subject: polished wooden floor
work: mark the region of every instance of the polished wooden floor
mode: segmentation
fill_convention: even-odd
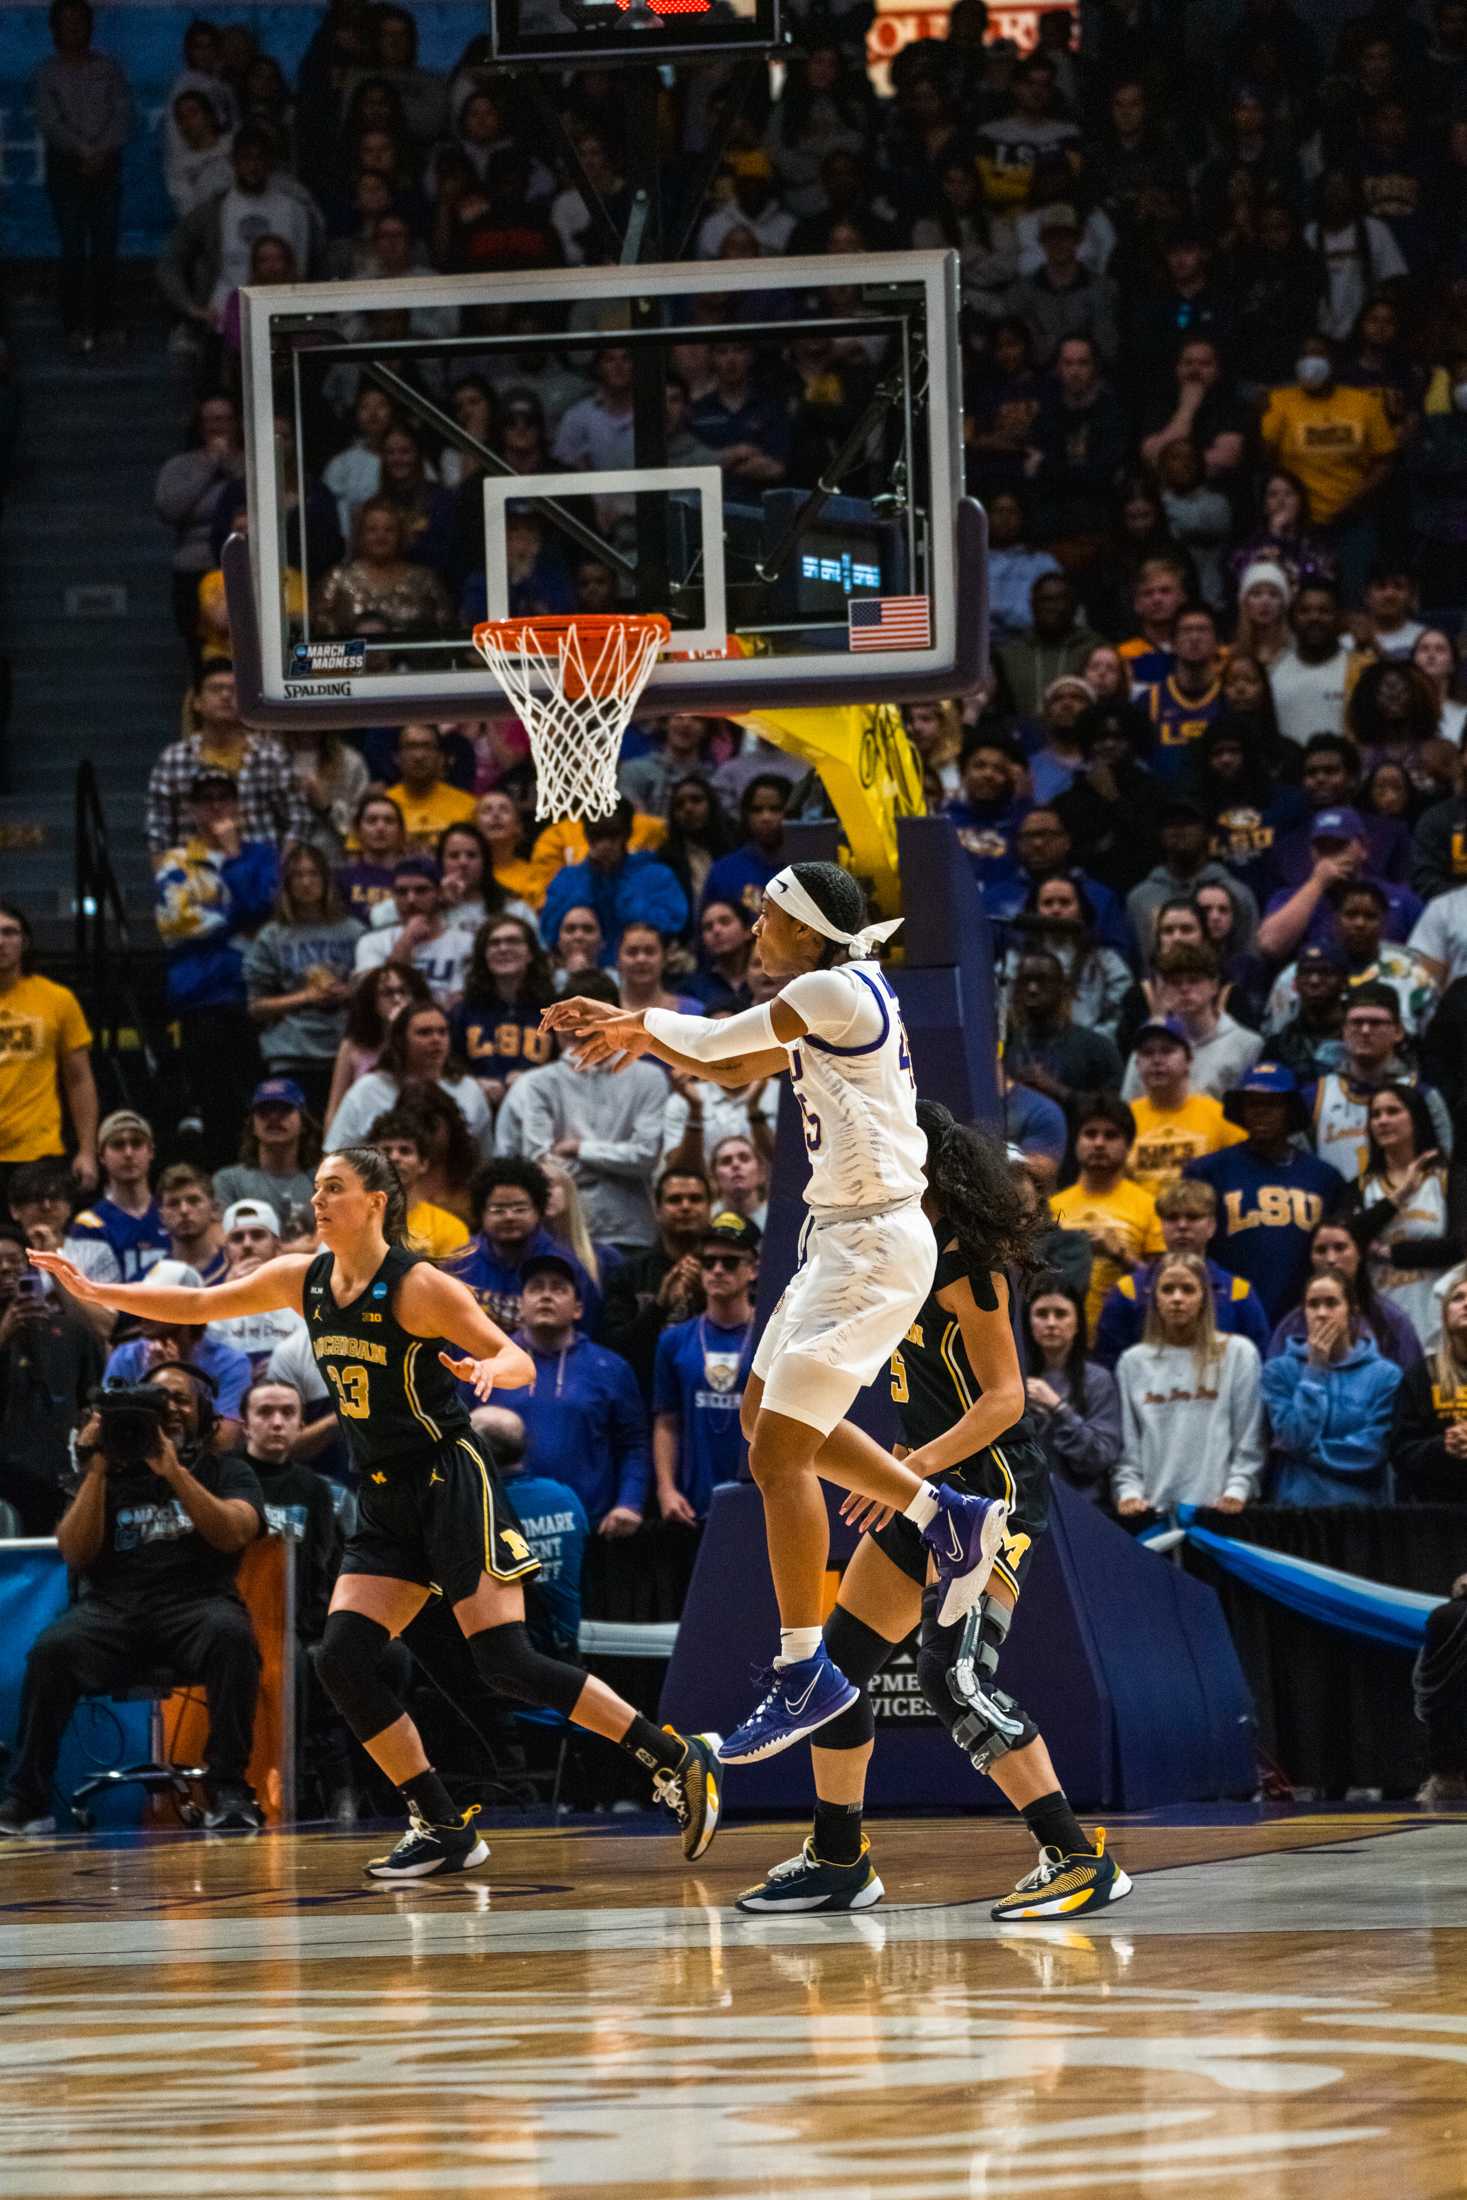
[[[424,2200],[471,2188],[502,2200],[670,2200],[828,2194],[839,2200],[996,2200],[1008,2195],[1212,2194],[1251,2200],[1460,2200],[1467,2188],[1467,1819],[1379,1813],[1113,1827],[1137,1891],[1114,1910],[1075,1926],[995,1928],[985,1907],[1032,1859],[1024,1837],[990,1820],[877,1822],[872,1830],[889,1900],[860,1917],[767,1921],[733,1911],[731,1896],[798,1844],[790,1826],[733,1827],[696,1869],[683,1868],[671,1838],[641,1832],[494,1830],[492,1866],[474,1881],[372,1892],[358,1873],[381,1839],[321,1833],[248,1839],[154,1834],[123,1843],[8,1843],[0,1851],[0,2181],[5,2200],[128,2195]]]

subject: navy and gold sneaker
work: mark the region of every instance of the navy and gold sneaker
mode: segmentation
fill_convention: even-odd
[[[885,1888],[870,1860],[870,1841],[863,1835],[859,1858],[852,1864],[829,1863],[817,1857],[812,1836],[807,1838],[799,1855],[772,1868],[763,1883],[744,1891],[735,1905],[745,1912],[788,1915],[857,1911],[871,1907],[882,1899]]]
[[[651,1781],[656,1800],[672,1811],[681,1830],[684,1857],[691,1862],[704,1854],[713,1840],[721,1814],[717,1750],[721,1736],[696,1734],[684,1737],[684,1756],[675,1768],[658,1770]],[[676,1729],[665,1725],[664,1731],[676,1735]]]
[[[1054,1846],[1043,1849],[1036,1867],[1019,1881],[1013,1892],[992,1907],[990,1917],[999,1922],[1043,1920],[1060,1917],[1073,1918],[1101,1909],[1124,1898],[1132,1890],[1132,1880],[1105,1851],[1106,1829],[1097,1827],[1094,1849],[1065,1856]]]
[[[474,1804],[464,1811],[454,1826],[432,1826],[414,1804],[409,1804],[409,1827],[391,1854],[371,1860],[365,1867],[367,1874],[380,1881],[399,1882],[470,1871],[487,1861],[491,1850],[472,1828],[481,1806]]]

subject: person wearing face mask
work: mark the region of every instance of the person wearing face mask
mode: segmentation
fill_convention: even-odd
[[[1389,476],[1397,448],[1397,437],[1377,392],[1344,387],[1335,381],[1332,346],[1324,336],[1306,338],[1295,365],[1295,383],[1271,389],[1259,434],[1269,459],[1295,473],[1305,485],[1316,527],[1340,560],[1342,581],[1348,593],[1361,584],[1373,553],[1374,528],[1369,501]]]
[[[1431,573],[1433,602],[1459,604],[1467,600],[1467,351],[1448,359],[1445,374],[1437,376],[1447,398],[1447,409],[1427,411],[1406,454],[1413,536],[1412,568]]]

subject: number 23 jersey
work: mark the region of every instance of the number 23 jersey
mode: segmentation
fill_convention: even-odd
[[[782,989],[781,996],[806,1021],[807,1034],[788,1044],[792,1087],[800,1109],[810,1173],[805,1197],[812,1211],[876,1208],[923,1196],[926,1142],[915,1117],[916,1090],[906,1035],[894,993],[877,963],[862,960],[802,974]]]
[[[394,1246],[362,1293],[342,1307],[335,1302],[329,1286],[335,1255],[324,1251],[313,1260],[306,1274],[303,1297],[312,1354],[330,1389],[338,1420],[359,1473],[416,1454],[425,1457],[446,1441],[473,1433],[455,1382],[438,1360],[440,1340],[415,1337],[400,1325],[394,1311],[397,1286],[422,1257]]]

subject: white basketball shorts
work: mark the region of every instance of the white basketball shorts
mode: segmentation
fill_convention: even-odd
[[[846,1415],[857,1394],[876,1378],[916,1318],[930,1290],[937,1263],[936,1241],[918,1200],[862,1217],[811,1215],[802,1238],[802,1260],[762,1334],[751,1371],[765,1383],[762,1406],[828,1434]]]

